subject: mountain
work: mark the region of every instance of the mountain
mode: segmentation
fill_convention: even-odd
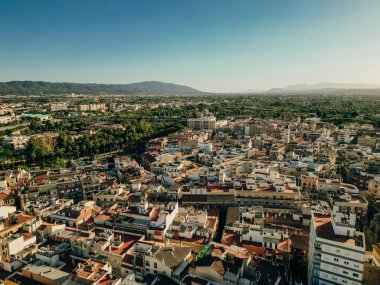
[[[340,89],[379,89],[380,85],[370,84],[356,84],[340,83],[322,82],[318,82],[320,83],[312,84],[313,85],[305,84],[293,85],[283,88],[273,88],[267,91],[267,92],[274,93],[279,92],[300,91],[313,91],[331,89],[339,90]]]
[[[190,87],[171,83],[167,83],[156,81],[150,81],[128,84],[106,84],[84,83],[56,83],[40,81],[11,81],[9,82],[0,82],[0,94],[65,94],[69,93],[92,94],[119,94],[142,93],[163,93],[178,94],[201,93],[203,92]]]

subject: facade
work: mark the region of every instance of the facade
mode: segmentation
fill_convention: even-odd
[[[367,219],[368,201],[364,198],[360,196],[353,196],[347,193],[340,194],[333,194],[328,197],[328,200],[332,208],[332,215],[334,216],[337,223],[348,223],[354,226],[357,230],[362,231]]]
[[[369,195],[375,199],[379,199],[380,197],[380,176],[379,176],[374,179],[370,181],[369,180],[368,187],[368,191]]]
[[[8,137],[5,137],[3,141],[3,145],[7,147],[11,148],[17,151],[24,150],[30,138],[29,136],[12,136]]]
[[[151,274],[155,275],[160,274],[164,275],[178,282],[180,281],[181,272],[188,268],[187,262],[190,258],[192,249],[191,247],[174,245],[170,246],[161,246],[142,241],[135,244],[128,253],[123,260],[122,271],[126,275],[129,273],[135,272],[136,276],[136,281],[142,281],[146,275]]]
[[[192,118],[188,119],[188,126],[190,129],[199,130],[214,130],[216,127],[216,118],[213,116],[207,116],[201,115],[201,117],[199,118]]]
[[[378,245],[374,245],[372,249],[372,251],[367,251],[365,255],[364,273],[363,280],[363,284],[370,285],[377,285],[380,279],[380,249]]]
[[[332,216],[316,213],[312,213],[310,236],[308,266],[308,277],[310,285],[325,285],[344,284],[357,285],[362,284],[364,267],[365,241],[364,234],[355,230],[355,228],[349,225],[336,222]]]
[[[82,104],[77,106],[78,111],[83,112],[101,111],[107,110],[106,109],[106,104],[105,104],[99,103],[101,104]]]

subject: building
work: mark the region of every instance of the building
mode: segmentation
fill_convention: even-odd
[[[366,222],[367,215],[368,203],[366,199],[360,196],[353,196],[347,193],[341,194],[333,194],[328,196],[328,200],[332,208],[332,213],[337,223],[347,223],[355,227],[357,230],[362,231],[364,226]]]
[[[216,119],[213,115],[207,116],[201,115],[201,117],[197,118],[190,118],[187,120],[188,126],[190,129],[199,130],[214,130],[216,127]]]
[[[377,200],[378,199],[380,198],[380,176],[378,176],[371,180],[369,181],[368,186],[368,192],[370,196]]]
[[[30,139],[30,137],[29,136],[25,136],[21,135],[23,136],[9,136],[4,138],[3,143],[4,146],[7,147],[11,148],[17,151],[20,151],[25,149],[27,144]]]
[[[336,222],[332,216],[318,213],[312,213],[309,249],[308,279],[310,285],[317,285],[322,284],[326,285],[341,284],[357,285],[362,284],[363,276],[363,268],[365,249],[365,241],[364,234],[355,230],[353,226],[346,224]]]
[[[0,124],[8,124],[12,122],[17,121],[20,119],[19,116],[15,116],[13,113],[12,115],[8,115],[0,116]]]
[[[82,284],[95,285],[99,284],[116,285],[121,284],[121,278],[112,275],[112,269],[109,263],[99,262],[92,259],[88,259],[85,263],[79,263],[70,275],[68,279],[64,284],[67,285],[77,285]]]
[[[28,233],[29,234],[13,234],[8,236],[1,239],[0,240],[0,256],[7,257],[11,257],[9,256],[15,255],[27,247],[36,243],[36,236],[33,235]]]
[[[374,137],[366,136],[361,136],[363,137],[358,137],[357,142],[359,145],[363,146],[367,146],[374,150],[376,149],[377,142],[380,141],[378,138]]]
[[[236,201],[241,205],[258,205],[266,207],[287,209],[291,208],[296,209],[300,209],[301,200],[302,196],[296,183],[296,178],[293,176],[282,175],[275,171],[255,171],[246,179],[245,183],[238,187],[235,187],[235,191]]]
[[[69,207],[61,209],[48,217],[53,222],[60,224],[64,224],[68,226],[69,227],[77,227],[91,218],[92,214],[92,211],[91,206],[85,206],[78,204]],[[91,202],[87,202],[88,205]]]
[[[69,275],[70,274],[53,267],[41,264],[31,265],[33,264],[29,264],[23,268],[22,269],[22,275],[27,278],[29,278],[32,282],[32,280],[48,285],[59,285],[64,283],[67,279]]]
[[[55,112],[61,111],[65,111],[68,110],[68,103],[64,102],[61,102],[57,103],[51,103],[50,106],[50,111]]]
[[[102,103],[98,103],[100,104],[82,104],[77,106],[78,111],[83,112],[103,111],[107,110],[106,109],[106,104]]]
[[[192,253],[192,248],[187,246],[169,245],[171,246],[161,246],[157,244],[154,244],[147,242],[140,241],[134,245],[123,260],[122,270],[123,274],[135,272],[136,276],[136,281],[141,281],[146,275],[151,274],[155,275],[160,274],[167,276],[178,283],[181,279],[182,275],[188,269],[188,261],[190,260]]]
[[[49,114],[39,114],[29,113],[25,113],[21,115],[21,119],[29,119],[43,121],[47,121],[51,119],[49,118],[51,118]]]
[[[367,251],[365,257],[364,269],[363,284],[370,285],[377,285],[380,279],[380,249],[378,245],[373,245],[373,247],[372,251]]]

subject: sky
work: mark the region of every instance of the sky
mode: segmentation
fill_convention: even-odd
[[[23,80],[36,80],[57,82],[108,83],[129,83],[153,80],[187,85],[203,91],[218,92],[236,92],[251,89],[266,89],[297,84],[312,84],[318,82],[361,83],[380,84],[380,0],[354,0],[249,0],[245,1],[233,0],[112,0],[0,0],[0,81]]]

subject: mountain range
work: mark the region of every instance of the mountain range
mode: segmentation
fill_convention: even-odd
[[[127,84],[106,84],[84,83],[69,83],[65,82],[61,83],[56,83],[40,81],[12,81],[8,82],[0,82],[0,94],[68,94],[72,93],[83,94],[120,94],[143,93],[160,93],[181,94],[202,93],[202,92],[193,88],[176,84],[156,81],[149,81]]]
[[[127,84],[107,84],[85,83],[71,83],[67,82],[57,83],[41,81],[11,81],[9,82],[0,82],[0,95],[11,94],[30,94],[34,95],[41,94],[69,94],[73,93],[80,94],[200,94],[207,93],[187,86],[170,83],[166,83],[157,81],[149,81]],[[380,85],[370,84],[349,84],[341,83],[322,82],[310,85],[306,84],[294,85],[282,88],[274,88],[267,90],[251,89],[241,92],[236,92],[235,94],[243,93],[248,94],[265,94],[294,93],[306,92],[311,94],[322,92],[335,92],[341,90],[351,90],[357,92],[361,90],[380,89]]]
[[[291,85],[286,87],[280,88],[273,88],[268,90],[250,89],[239,93],[252,93],[250,94],[257,93],[292,93],[297,92],[308,91],[312,93],[315,92],[325,91],[344,90],[348,90],[348,89],[352,90],[375,89],[380,89],[380,85],[372,84],[358,84],[340,83],[324,82],[320,82],[315,84],[305,84]]]
[[[370,84],[356,84],[342,83],[322,82],[318,82],[320,83],[312,84],[305,84],[293,85],[283,88],[276,88],[270,89],[266,92],[271,92],[303,91],[313,91],[320,90],[333,89],[337,90],[342,89],[379,89],[380,85]]]

